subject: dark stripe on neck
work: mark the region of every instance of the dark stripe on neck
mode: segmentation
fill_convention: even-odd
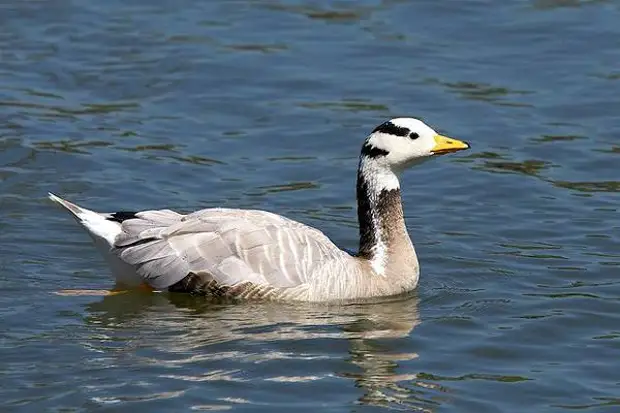
[[[378,148],[374,146],[368,142],[366,142],[363,146],[361,152],[362,155],[371,158],[376,158],[380,156],[385,156],[389,154],[389,152],[385,150]]]
[[[360,239],[358,255],[368,259],[372,258],[372,248],[378,241],[376,237],[377,229],[374,225],[372,213],[372,209],[368,184],[361,172],[358,172],[357,183],[357,192],[359,235]]]
[[[392,228],[387,221],[388,218],[402,218],[402,213],[400,189],[382,190],[378,193],[374,192],[361,172],[358,172],[357,185],[358,217],[360,242],[358,255],[367,259],[373,259],[373,248],[379,241],[379,234],[383,234],[386,238],[381,241],[386,242]]]
[[[382,133],[405,137],[410,133],[409,129],[405,127],[400,127],[394,124],[390,121],[388,121],[376,127],[373,131],[373,133],[377,132]]]
[[[137,215],[137,212],[129,211],[119,211],[112,214],[108,217],[105,219],[116,222],[121,223],[126,220],[137,218],[136,213]]]

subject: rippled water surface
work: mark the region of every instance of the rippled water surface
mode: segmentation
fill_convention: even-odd
[[[426,1],[154,1],[34,0],[0,2],[0,411],[9,412],[153,411],[363,412],[387,409],[432,412],[619,412],[620,403],[620,4],[608,0]],[[409,296],[358,305],[217,304],[190,297],[137,292],[107,297],[53,295],[65,288],[110,289],[113,284],[107,268],[79,227],[44,197],[49,190],[97,210],[169,207],[183,211],[218,205],[267,209],[321,228],[342,248],[357,248],[354,184],[357,154],[364,136],[379,122],[398,115],[420,116],[443,133],[473,142],[473,150],[428,162],[403,176],[405,214],[423,266],[419,289]]]

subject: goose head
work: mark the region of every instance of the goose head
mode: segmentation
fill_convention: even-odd
[[[395,118],[385,122],[375,128],[365,141],[361,153],[362,160],[371,160],[382,166],[387,167],[394,172],[398,172],[432,157],[467,149],[470,147],[468,143],[441,135],[423,122],[416,118]]]

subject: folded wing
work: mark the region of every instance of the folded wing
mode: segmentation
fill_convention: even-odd
[[[166,288],[179,281],[191,272],[211,277],[219,284],[229,286],[245,282],[282,288],[293,287],[310,282],[315,268],[325,262],[346,254],[335,246],[322,232],[295,221],[264,211],[225,209],[207,209],[188,215],[181,215],[169,210],[146,211],[136,214],[136,218],[124,221],[122,225],[122,232],[115,240],[115,251],[123,261],[135,266],[138,274],[150,285],[159,289]]]

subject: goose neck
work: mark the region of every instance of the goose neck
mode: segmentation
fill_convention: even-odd
[[[397,263],[404,259],[406,260],[414,256],[413,246],[407,232],[403,213],[400,188],[398,177],[390,168],[371,159],[361,158],[357,179],[357,194],[359,229],[360,235],[359,256],[368,260],[376,273],[384,275],[388,272],[390,263]]]

